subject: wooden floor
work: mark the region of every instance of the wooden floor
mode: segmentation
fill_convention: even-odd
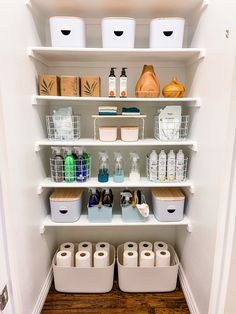
[[[65,314],[69,313],[88,314],[168,314],[175,314],[173,313],[185,314],[190,313],[182,291],[178,283],[176,291],[170,293],[140,294],[123,293],[119,289],[117,280],[115,280],[113,289],[110,293],[104,294],[70,294],[60,293],[55,290],[54,285],[52,285],[41,313],[44,314]]]

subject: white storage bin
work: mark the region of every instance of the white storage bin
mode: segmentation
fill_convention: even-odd
[[[150,24],[150,35],[149,44],[150,48],[182,48],[183,44],[184,28],[185,20],[182,18],[156,18],[158,19],[153,19]]]
[[[117,127],[99,127],[99,138],[102,142],[103,141],[109,142],[116,141],[117,137]]]
[[[104,18],[102,21],[102,38],[103,48],[134,48],[135,34],[135,20],[131,18],[110,17],[108,18]]]
[[[133,141],[138,141],[139,137],[139,127],[121,127],[121,140],[124,141],[128,141],[126,142]]]
[[[83,20],[83,19],[76,17],[70,17],[56,16],[49,19],[50,23],[51,41],[53,47],[70,47],[85,48],[86,44],[85,35],[85,24]]]
[[[52,221],[60,223],[64,222],[65,223],[73,222],[77,221],[80,217],[82,204],[82,190],[80,189],[72,188],[74,189],[68,188],[58,188],[52,193],[50,197],[51,217]]]
[[[115,257],[115,248],[111,244],[110,249],[110,262],[108,267],[100,268],[91,267],[87,268],[67,267],[61,267],[56,265],[56,255],[59,250],[55,253],[52,264],[54,276],[55,289],[60,292],[77,293],[105,293],[111,291],[113,284],[114,273]],[[93,254],[95,251],[95,245],[93,245]],[[74,247],[78,247],[77,243]]]
[[[164,267],[126,267],[123,264],[123,256],[124,246],[123,244],[118,247],[117,252],[118,260],[117,258],[118,268],[118,280],[120,289],[125,292],[136,292],[140,293],[147,292],[165,292],[172,291],[176,289],[177,279],[179,263],[178,257],[174,250],[172,246],[168,244],[168,249],[170,253],[171,257],[170,266]]]
[[[170,222],[173,221],[179,221],[183,220],[184,208],[185,196],[179,188],[155,188],[157,189],[152,189],[152,196],[153,208],[154,214],[157,220],[162,221]]]

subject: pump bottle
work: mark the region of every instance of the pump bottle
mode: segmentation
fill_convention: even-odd
[[[117,68],[113,67],[112,67],[110,71],[109,80],[109,92],[108,96],[111,97],[116,97],[116,80],[115,71],[113,71]]]
[[[123,67],[121,72],[120,79],[120,97],[123,98],[127,97],[127,80],[126,69],[128,68],[124,67]]]

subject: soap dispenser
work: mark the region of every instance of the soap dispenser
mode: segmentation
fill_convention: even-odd
[[[116,80],[115,71],[113,71],[117,68],[116,67],[112,67],[110,71],[109,78],[109,91],[108,96],[111,97],[116,97]]]
[[[122,98],[126,98],[127,96],[127,80],[126,69],[128,68],[124,67],[123,67],[121,72],[120,79],[120,97]]]
[[[123,158],[121,154],[122,153],[114,153],[115,155],[115,166],[114,170],[113,181],[117,183],[121,183],[124,182],[124,177],[123,162]]]
[[[135,182],[140,181],[140,177],[139,164],[139,158],[138,154],[134,152],[135,153],[130,153],[131,163],[131,168],[129,178],[131,182]]]
[[[109,178],[109,170],[108,161],[108,157],[107,153],[103,152],[100,152],[99,155],[99,169],[98,178],[98,182],[108,182]]]

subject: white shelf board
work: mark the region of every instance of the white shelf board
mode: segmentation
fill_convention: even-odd
[[[92,115],[92,118],[101,119],[111,118],[109,119],[113,118],[111,119],[116,118],[132,118],[136,119],[138,118],[142,119],[148,117],[145,115],[141,115],[142,114],[138,115]]]
[[[201,48],[171,48],[161,49],[145,48],[123,49],[92,48],[71,48],[49,47],[28,47],[28,55],[49,66],[62,62],[105,62],[103,61],[109,62],[113,61],[120,62],[145,62],[170,61],[174,61],[191,62],[203,58],[205,54],[205,50]]]
[[[93,177],[88,180],[89,181],[83,182],[53,182],[50,177],[48,177],[43,180],[39,185],[37,190],[37,194],[41,194],[44,188],[78,188],[101,187],[108,187],[112,188],[117,187],[123,188],[136,187],[143,187],[141,188],[150,187],[178,187],[189,188],[191,193],[194,193],[194,188],[192,182],[188,180],[181,182],[165,183],[153,182],[149,180],[145,177],[142,177],[139,182],[131,182],[128,177],[126,177],[123,183],[119,183],[113,182],[112,177],[108,182],[104,183],[98,182],[97,177]]]
[[[134,97],[120,98],[98,97],[81,97],[59,96],[47,96],[33,95],[32,98],[32,105],[42,105],[42,103],[47,104],[44,102],[48,101],[52,101],[56,103],[53,104],[55,104],[61,101],[66,102],[64,101],[69,101],[78,102],[80,105],[85,104],[85,106],[87,102],[91,102],[93,104],[98,105],[98,103],[107,102],[114,103],[119,102],[123,103],[130,102],[134,102],[155,103],[160,105],[163,104],[174,105],[184,103],[184,105],[188,105],[185,103],[190,103],[190,105],[196,107],[200,107],[200,105],[201,99],[196,97],[173,98],[138,98]]]
[[[46,138],[41,140],[40,140],[35,143],[35,152],[40,151],[41,148],[47,146],[100,146],[104,147],[105,146],[115,147],[116,146],[123,146],[127,147],[134,146],[169,146],[187,146],[191,148],[192,150],[197,151],[197,142],[194,141],[189,139],[184,140],[180,141],[159,141],[153,138],[145,139],[141,139],[135,142],[126,142],[119,140],[112,142],[102,142],[104,141],[97,140],[90,138],[85,138],[77,140],[67,141],[50,140]]]
[[[89,222],[88,217],[87,215],[83,214],[78,221],[77,221],[73,223],[56,223],[52,221],[50,215],[47,216],[43,222],[43,223],[40,228],[40,233],[43,234],[45,230],[46,227],[95,227],[97,226],[102,227],[106,226],[109,227],[120,226],[124,227],[129,226],[187,226],[189,232],[191,232],[191,225],[190,220],[185,215],[183,221],[171,222],[161,222],[157,220],[153,214],[150,214],[148,220],[144,222],[123,222],[122,217],[120,214],[113,215],[112,220],[110,223],[93,223]]]
[[[198,0],[167,0],[147,0],[143,1],[131,0],[127,1],[107,0],[86,1],[82,0],[27,0],[26,3],[33,7],[45,17],[55,16],[79,16],[83,18],[101,18],[109,16],[130,16],[136,18],[149,18],[177,16],[184,17],[191,16],[193,12],[207,5],[208,1]]]

